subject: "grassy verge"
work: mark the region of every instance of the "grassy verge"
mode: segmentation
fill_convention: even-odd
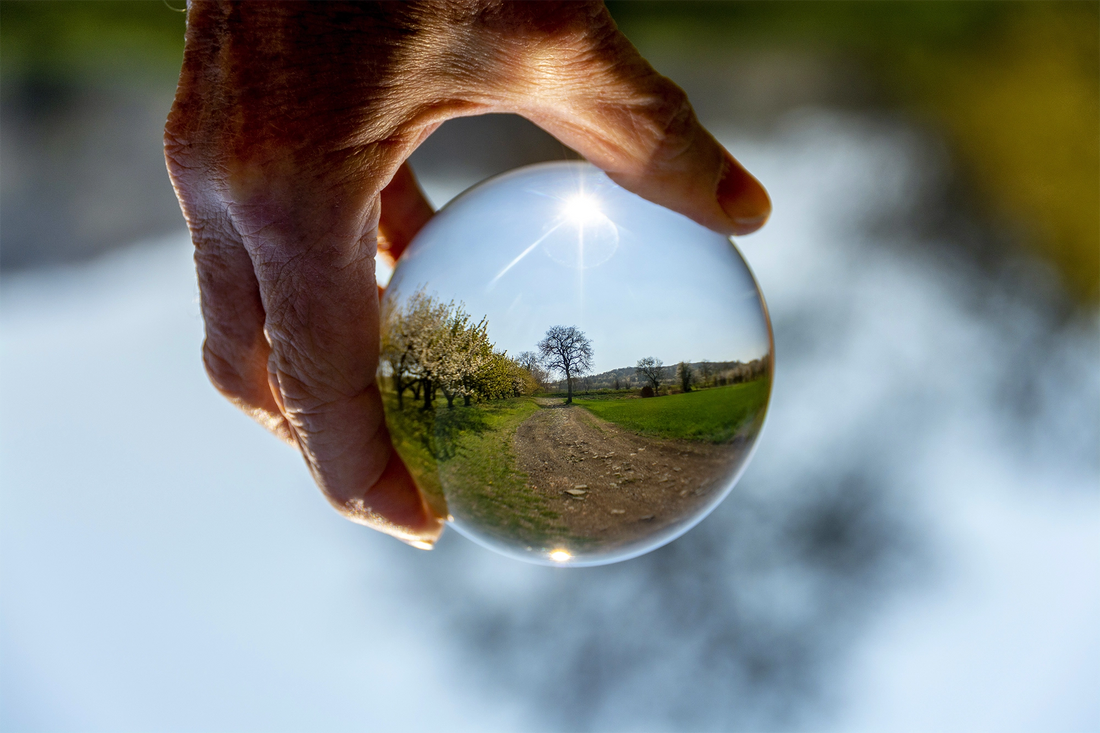
[[[529,398],[509,399],[448,410],[445,405],[427,414],[414,405],[398,411],[394,400],[387,395],[387,420],[395,446],[427,498],[438,511],[447,511],[460,520],[466,520],[482,529],[510,539],[522,538],[533,544],[552,534],[558,515],[547,507],[542,499],[527,490],[527,477],[517,469],[512,440],[519,425],[540,408]]]
[[[767,403],[770,383],[768,379],[758,379],[747,383],[645,399],[598,400],[574,399],[575,403],[603,419],[633,431],[667,438],[684,439],[721,443],[732,439],[739,430],[753,420],[761,418]]]

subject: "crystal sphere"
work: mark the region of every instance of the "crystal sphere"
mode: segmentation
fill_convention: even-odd
[[[382,301],[382,347],[379,381],[394,445],[429,502],[462,535],[510,557],[547,565],[597,565],[632,558],[673,540],[699,522],[730,492],[749,460],[765,418],[773,375],[773,341],[765,303],[752,273],[731,240],[623,189],[587,163],[559,162],[524,167],[478,184],[449,203],[421,230],[398,261]]]

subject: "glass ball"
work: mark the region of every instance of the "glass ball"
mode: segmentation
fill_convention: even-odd
[[[461,535],[513,558],[549,565],[586,566],[625,560],[666,544],[697,524],[730,492],[748,462],[765,418],[773,376],[773,341],[765,303],[753,275],[731,240],[625,190],[588,163],[560,162],[528,166],[485,181],[457,197],[430,219],[398,261],[382,301],[382,350],[379,377],[392,442],[430,503]]]

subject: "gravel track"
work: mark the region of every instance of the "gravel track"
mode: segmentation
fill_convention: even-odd
[[[519,469],[529,475],[530,489],[542,495],[554,510],[558,511],[570,534],[578,537],[627,542],[689,517],[721,487],[732,466],[741,454],[727,446],[654,438],[635,434],[599,418],[581,407],[563,405],[558,400],[538,399],[541,409],[520,425],[513,440]]]

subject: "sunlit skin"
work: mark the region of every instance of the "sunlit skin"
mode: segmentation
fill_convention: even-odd
[[[323,494],[344,516],[420,547],[431,547],[445,521],[431,512],[391,445],[375,380],[379,351],[378,294],[374,268],[378,247],[395,259],[433,213],[404,161],[447,118],[487,113],[520,113],[586,157],[624,187],[725,234],[747,234],[763,225],[771,206],[762,186],[700,126],[682,90],[653,70],[615,27],[601,3],[440,2],[341,4],[191,2],[189,9],[184,64],[165,134],[166,161],[194,242],[206,338],[202,355],[211,381],[229,400],[300,451]]]

